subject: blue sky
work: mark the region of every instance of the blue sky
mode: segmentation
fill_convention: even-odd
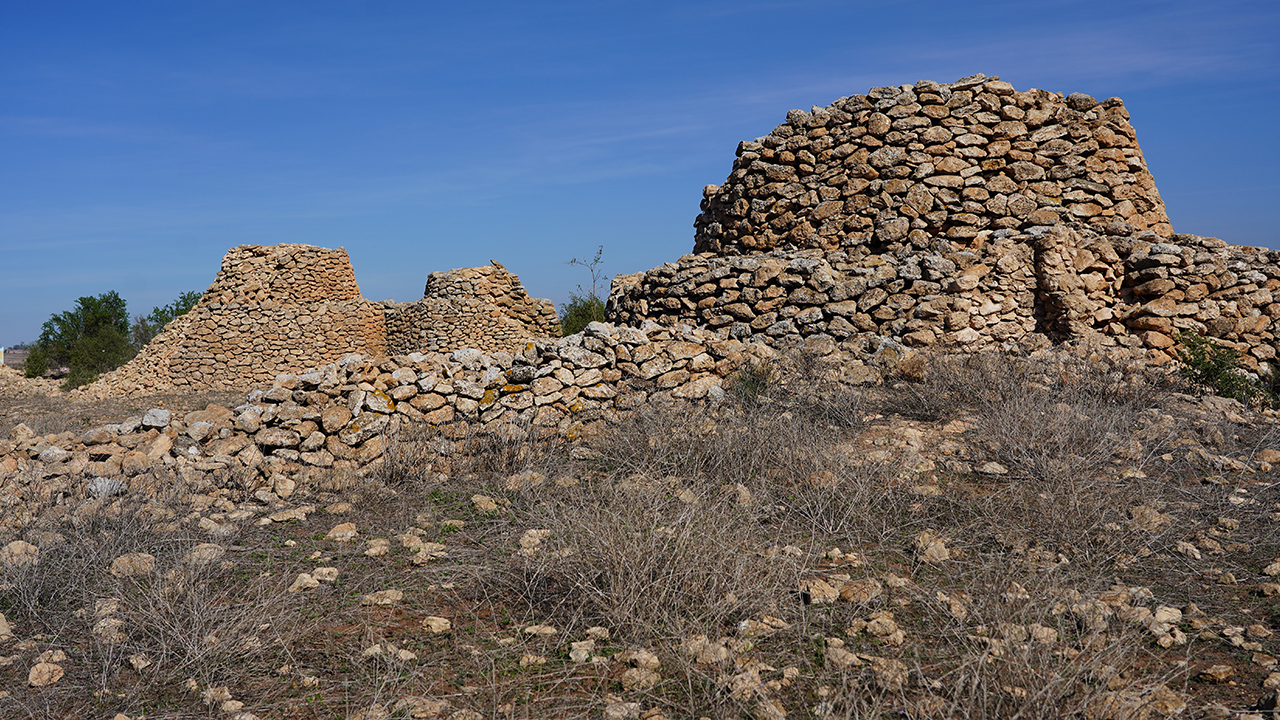
[[[1275,226],[1280,95],[1280,4],[1272,2],[878,2],[710,0],[671,2],[239,2],[0,2],[0,345],[33,340],[50,314],[70,308],[79,296],[117,290],[139,314],[211,282],[224,252],[237,244],[295,242],[347,248],[366,298],[418,299],[428,272],[500,261],[519,274],[533,294],[560,302],[589,276],[565,262],[603,247],[607,275],[648,269],[690,251],[701,186],[725,180],[737,141],[767,134],[792,107],[809,108],[879,85],[951,80],[980,71],[1015,85],[1124,98],[1176,230],[1211,235],[1239,244],[1280,247]]]

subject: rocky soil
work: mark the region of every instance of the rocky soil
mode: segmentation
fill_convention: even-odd
[[[795,355],[749,365],[712,398],[654,404],[594,426],[587,438],[484,435],[448,438],[422,424],[386,436],[382,461],[361,472],[333,472],[282,497],[274,488],[156,469],[118,491],[45,493],[31,484],[0,543],[0,717],[426,718],[657,717],[1262,717],[1280,685],[1280,495],[1276,414],[1193,394],[1152,372],[1062,357],[911,358],[877,384],[851,385],[836,358]],[[42,427],[38,408],[113,421],[118,408],[79,407],[40,385],[5,376],[6,429]],[[185,423],[194,397],[117,422]]]

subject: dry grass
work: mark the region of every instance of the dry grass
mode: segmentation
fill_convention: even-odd
[[[39,435],[55,434],[69,431],[79,433],[93,427],[120,422],[132,416],[138,416],[155,407],[170,409],[178,416],[191,411],[204,409],[211,403],[231,408],[244,401],[244,391],[205,392],[192,394],[171,393],[147,396],[132,396],[89,401],[71,399],[65,393],[48,391],[30,391],[16,387],[0,391],[0,437],[8,437],[12,428],[22,422]]]
[[[164,533],[149,512],[118,507],[81,515],[61,533],[42,535],[38,563],[0,569],[0,603],[10,622],[24,629],[35,645],[32,652],[62,651],[67,676],[44,691],[26,690],[12,694],[14,709],[29,717],[90,717],[111,708],[190,706],[193,698],[187,682],[199,689],[266,674],[288,660],[288,648],[304,631],[307,621],[291,597],[283,594],[282,577],[263,577],[235,554],[214,562],[195,562],[188,556],[200,540],[188,533]],[[154,569],[140,576],[119,576],[111,571],[113,560],[130,553],[146,553],[154,558]]]
[[[1158,718],[1151,704],[1185,692],[1194,711],[1217,701],[1246,707],[1266,673],[1219,637],[1190,640],[1165,650],[1140,623],[1091,616],[1104,592],[1130,592],[1133,606],[1198,604],[1230,626],[1264,621],[1280,632],[1280,610],[1250,593],[1262,567],[1280,552],[1272,521],[1280,489],[1264,477],[1207,485],[1186,458],[1192,439],[1213,440],[1213,452],[1251,456],[1278,443],[1274,424],[1199,417],[1157,377],[1119,367],[1007,357],[936,358],[920,378],[877,389],[850,388],[817,359],[798,356],[746,371],[721,403],[645,408],[579,444],[539,439],[532,428],[510,428],[499,437],[410,427],[400,430],[377,473],[322,482],[318,502],[350,501],[357,507],[279,525],[243,528],[225,561],[194,569],[181,560],[198,538],[190,521],[163,535],[142,514],[97,515],[61,530],[67,539],[32,568],[8,571],[4,613],[41,647],[75,647],[75,672],[45,692],[20,687],[1,709],[26,718],[143,711],[165,717],[226,715],[200,701],[199,692],[225,684],[261,718],[409,717],[413,697],[449,703],[439,717],[601,717],[607,697],[671,717],[774,717],[871,718]],[[120,598],[127,640],[101,644],[75,612],[105,598]],[[949,471],[920,459],[941,441],[966,448],[957,457],[975,468],[992,459],[1007,467],[1004,476]],[[113,557],[136,550],[156,555],[158,570],[143,582],[103,573]],[[339,578],[299,594],[282,592],[297,574],[323,565],[339,568]],[[1196,564],[1175,548],[1204,537],[1241,545]],[[875,593],[827,602],[817,582],[875,581]],[[1200,683],[1194,675],[1210,661],[1237,666],[1239,686]],[[400,604],[370,607],[359,598],[390,587],[405,592]],[[359,528],[358,541],[338,544],[324,535],[345,520]],[[919,541],[925,531],[947,548],[946,559],[927,558]],[[452,631],[432,635],[421,626],[426,615],[449,618]],[[140,651],[157,661],[149,673],[135,673],[126,659]],[[903,636],[874,633],[867,622],[889,617]],[[1144,524],[1136,507],[1149,507],[1167,519]],[[410,547],[424,542],[441,555],[426,561]],[[962,433],[939,432],[950,419],[970,423]],[[376,538],[389,542],[386,555],[366,555]],[[1264,639],[1261,653],[1280,654],[1275,639]],[[1216,581],[1226,571],[1241,579],[1237,586]],[[1240,521],[1228,534],[1218,516]]]

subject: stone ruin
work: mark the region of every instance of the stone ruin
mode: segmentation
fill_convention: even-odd
[[[0,537],[36,517],[48,497],[107,497],[118,492],[154,492],[161,478],[180,478],[193,488],[249,488],[286,497],[319,489],[331,472],[362,472],[382,460],[396,431],[407,423],[424,423],[442,430],[438,447],[467,437],[475,428],[500,432],[509,440],[579,435],[590,424],[616,420],[620,414],[648,404],[724,397],[723,382],[753,354],[753,349],[736,340],[719,341],[712,332],[691,327],[667,328],[651,323],[641,329],[591,323],[583,332],[566,337],[529,341],[517,352],[461,349],[448,353],[416,353],[379,358],[354,353],[299,373],[282,373],[264,389],[249,391],[244,403],[232,408],[212,406],[179,417],[160,407],[105,427],[38,436],[23,425],[15,427],[9,439],[0,438],[0,498],[13,507],[0,515]]]
[[[362,297],[346,252],[296,244],[270,246],[242,245],[227,252],[215,279],[194,309],[170,323],[132,361],[98,381],[95,386],[130,392],[170,389],[230,389],[271,382],[277,374],[333,359],[352,352],[385,355],[385,328],[380,306]]]
[[[328,363],[354,353],[375,357],[401,353],[470,347],[487,351],[518,350],[527,340],[560,335],[554,307],[550,301],[530,299],[517,277],[498,264],[431,274],[424,299],[413,303],[373,302],[362,297],[346,250],[282,243],[274,246],[241,245],[228,252],[214,281],[191,311],[173,321],[128,364],[108,374],[84,391],[92,395],[175,390],[238,389],[254,385],[270,385],[278,375]]]
[[[1250,370],[1274,357],[1278,348],[1272,325],[1280,310],[1272,295],[1280,286],[1280,252],[1229,245],[1219,239],[1173,233],[1122,101],[1033,90],[1022,92],[997,79],[976,75],[951,83],[877,88],[807,112],[795,110],[769,136],[742,143],[727,182],[706,188],[692,254],[645,273],[615,278],[608,309],[611,321],[633,325],[649,320],[707,326],[727,338],[760,340],[776,347],[812,346],[864,353],[890,340],[917,347],[939,346],[965,351],[993,348],[1025,352],[1063,343],[1160,364],[1169,361],[1178,331],[1198,332],[1241,351]]]
[[[148,351],[107,381],[138,390],[157,389],[156,381],[225,387],[274,378],[235,409],[212,407],[177,419],[160,409],[106,428],[38,437],[21,425],[0,446],[0,497],[39,498],[34,488],[85,498],[97,487],[145,488],[155,472],[172,472],[195,486],[249,487],[286,496],[320,482],[333,470],[364,471],[381,460],[396,429],[412,422],[435,426],[444,444],[476,434],[575,438],[636,408],[671,401],[715,401],[739,367],[797,347],[840,362],[842,381],[874,384],[915,346],[962,351],[993,349],[1027,352],[1061,346],[1167,363],[1177,331],[1197,332],[1245,352],[1244,362],[1258,371],[1276,355],[1272,321],[1280,315],[1280,253],[1171,231],[1120,102],[1031,91],[1021,94],[996,79],[977,76],[956,82],[876,89],[807,114],[794,111],[771,136],[743,145],[728,183],[708,188],[694,253],[650,271],[615,278],[607,310],[613,323],[591,323],[583,333],[484,352],[478,349],[433,350],[491,335],[508,345],[520,332],[553,334],[549,303],[530,299],[500,264],[432,275],[422,301],[376,304],[361,299],[344,251],[295,246],[235,248],[197,309],[170,325]]]
[[[1009,83],[978,74],[947,85],[924,80],[912,86],[879,87],[807,113],[796,109],[766,137],[740,143],[731,174],[724,185],[704,188],[703,212],[696,219],[695,251],[728,255],[782,249],[867,247],[882,254],[902,249],[927,250],[934,238],[973,241],[981,231],[1052,225],[1075,218],[1100,227],[1119,219],[1138,232],[1149,230],[1166,239],[1174,234],[1120,98],[1098,101],[1079,92],[1067,96],[1036,89],[1018,93]]]
[[[531,338],[560,336],[560,323],[554,304],[550,300],[530,298],[517,277],[495,260],[488,266],[429,273],[423,299],[412,303],[388,303],[385,310],[388,348],[391,354],[407,354],[413,352],[444,352],[466,347],[491,352],[515,349]]]
[[[1280,253],[1229,245],[1215,238],[1174,233],[1122,101],[1033,89],[1021,93],[1004,81],[978,74],[946,85],[929,81],[874,89],[807,112],[795,110],[767,136],[741,144],[726,183],[705,188],[693,253],[651,271],[615,278],[608,305],[608,320],[627,327],[687,325],[709,329],[715,337],[785,349],[804,344],[825,354],[839,349],[856,360],[891,343],[917,347],[1029,352],[1063,343],[1158,364],[1171,360],[1178,332],[1197,332],[1240,350],[1249,369],[1260,371],[1279,349],[1271,326],[1280,309],[1272,294],[1280,287]],[[472,348],[488,353],[516,350],[530,339],[559,335],[554,305],[528,296],[516,277],[499,264],[431,274],[421,301],[376,303],[362,299],[345,251],[283,245],[236,247],[197,308],[171,325],[136,359],[98,384],[114,392],[171,389],[232,388],[269,383],[279,374],[331,362],[353,353],[381,357]]]

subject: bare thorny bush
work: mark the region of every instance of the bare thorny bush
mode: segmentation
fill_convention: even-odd
[[[777,541],[777,531],[762,525],[751,510],[738,507],[730,498],[710,496],[688,504],[655,488],[601,488],[580,493],[577,499],[549,504],[531,519],[550,533],[548,542],[529,558],[517,563],[508,579],[539,615],[578,632],[592,625],[611,627],[624,638],[681,637],[710,630],[723,634],[741,620],[764,613],[779,613],[779,596],[796,583],[801,567],[789,558],[763,561],[763,551]]]
[[[1162,413],[1173,388],[1168,377],[1148,368],[1103,360],[1089,361],[1073,357],[1021,358],[995,353],[932,357],[919,382],[896,381],[888,393],[887,407],[911,417],[935,421],[964,420],[974,425],[967,434],[979,451],[975,465],[988,458],[1003,465],[1008,474],[990,484],[977,516],[999,516],[1006,536],[1039,537],[1041,541],[1095,562],[1113,557],[1123,537],[1107,527],[1124,522],[1128,509],[1140,502],[1172,496],[1167,487],[1144,476],[1164,474],[1168,469],[1160,458],[1174,449],[1186,425]]]
[[[1125,455],[1139,465],[1170,439],[1156,436],[1152,447],[1140,447],[1145,420],[1169,396],[1169,380],[1150,369],[1103,360],[1091,361],[1065,356],[1046,358],[1021,358],[995,353],[932,357],[920,382],[895,382],[889,407],[908,416],[928,420],[967,418],[977,421],[977,435],[999,461],[1009,466],[1016,476],[1043,482],[1100,472],[1116,455]]]
[[[534,428],[519,422],[511,422],[493,433],[469,424],[460,432],[443,433],[441,429],[419,424],[400,425],[389,431],[387,449],[373,478],[393,489],[419,490],[437,485],[448,477],[479,476],[490,478],[507,475],[522,470],[540,469],[549,473],[557,472],[562,463],[563,440],[546,436],[547,428]]]
[[[65,652],[73,660],[66,665],[68,676],[47,691],[10,698],[32,716],[75,716],[91,707],[119,705],[124,709],[139,701],[154,702],[167,695],[180,705],[195,700],[186,683],[198,688],[264,675],[287,659],[293,641],[305,635],[307,622],[293,597],[283,593],[282,577],[260,577],[256,571],[247,573],[238,561],[200,561],[190,555],[200,540],[184,532],[160,532],[153,517],[136,507],[119,507],[81,514],[58,533],[45,532],[37,562],[0,568],[0,608],[42,646]],[[111,572],[112,560],[130,553],[145,553],[155,558],[155,570],[144,574],[117,576]]]

